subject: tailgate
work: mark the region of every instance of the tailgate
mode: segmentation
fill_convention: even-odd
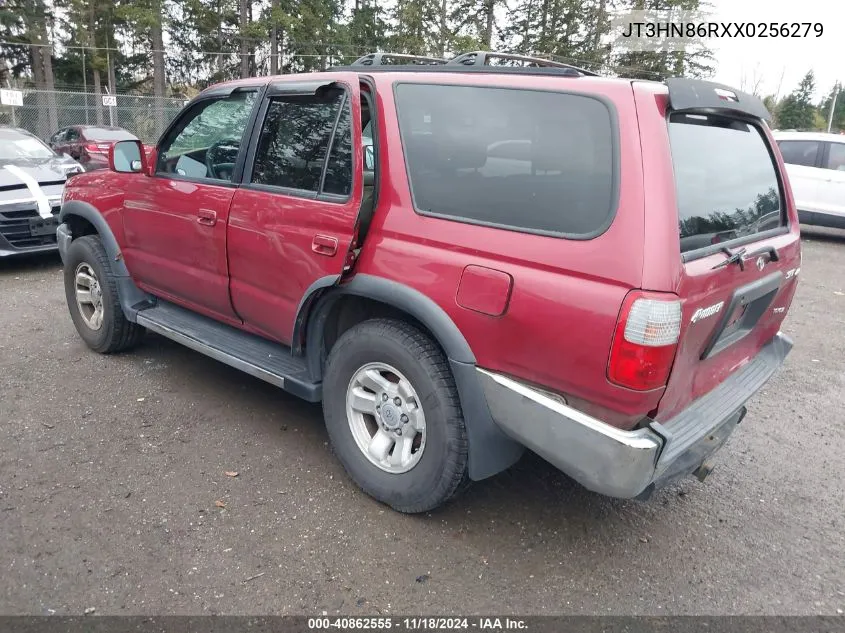
[[[714,114],[672,113],[668,123],[675,188],[682,265],[674,287],[683,304],[681,332],[673,368],[655,417],[660,421],[671,417],[717,386],[752,359],[778,332],[795,292],[800,263],[800,243],[791,195],[783,173],[783,164],[767,130],[760,121]]]

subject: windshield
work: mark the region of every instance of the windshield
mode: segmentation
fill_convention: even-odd
[[[774,163],[763,136],[757,127],[735,119],[714,116],[674,114],[670,119],[669,130],[676,185],[680,235],[682,253],[777,228],[784,225],[779,183]]]
[[[89,140],[98,141],[134,140],[136,137],[127,131],[122,129],[87,128],[83,132],[85,137]]]
[[[46,159],[56,156],[54,152],[37,138],[12,130],[0,130],[0,160],[9,162],[32,159]]]

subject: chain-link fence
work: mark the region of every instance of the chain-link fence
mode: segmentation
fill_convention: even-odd
[[[9,125],[26,129],[46,141],[58,130],[73,125],[95,125],[118,126],[134,134],[145,143],[154,143],[167,125],[184,106],[185,101],[180,99],[128,94],[102,95],[87,92],[23,90],[23,106],[0,105],[0,125]]]

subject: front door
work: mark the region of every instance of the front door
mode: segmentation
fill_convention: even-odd
[[[235,194],[231,209],[228,233],[231,297],[235,309],[249,329],[289,344],[298,305],[306,291],[315,281],[341,275],[353,237],[363,189],[362,111],[358,76],[350,73],[330,73],[304,82],[282,81],[270,88],[259,111],[260,132],[254,136],[242,184]]]
[[[222,320],[237,323],[239,319],[232,308],[228,290],[227,227],[230,206],[236,190],[236,173],[241,145],[256,98],[256,89],[251,89],[199,100],[183,112],[166,133],[158,149],[154,176],[134,179],[126,193],[124,205],[124,226],[127,247],[123,250],[127,266],[140,287],[153,294]]]

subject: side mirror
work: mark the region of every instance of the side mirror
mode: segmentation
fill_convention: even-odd
[[[136,140],[121,140],[112,145],[109,152],[109,168],[113,171],[121,173],[137,173],[146,171],[146,155],[144,151],[141,142]]]
[[[372,145],[364,145],[364,169],[367,171],[375,171],[375,162],[374,149]]]

